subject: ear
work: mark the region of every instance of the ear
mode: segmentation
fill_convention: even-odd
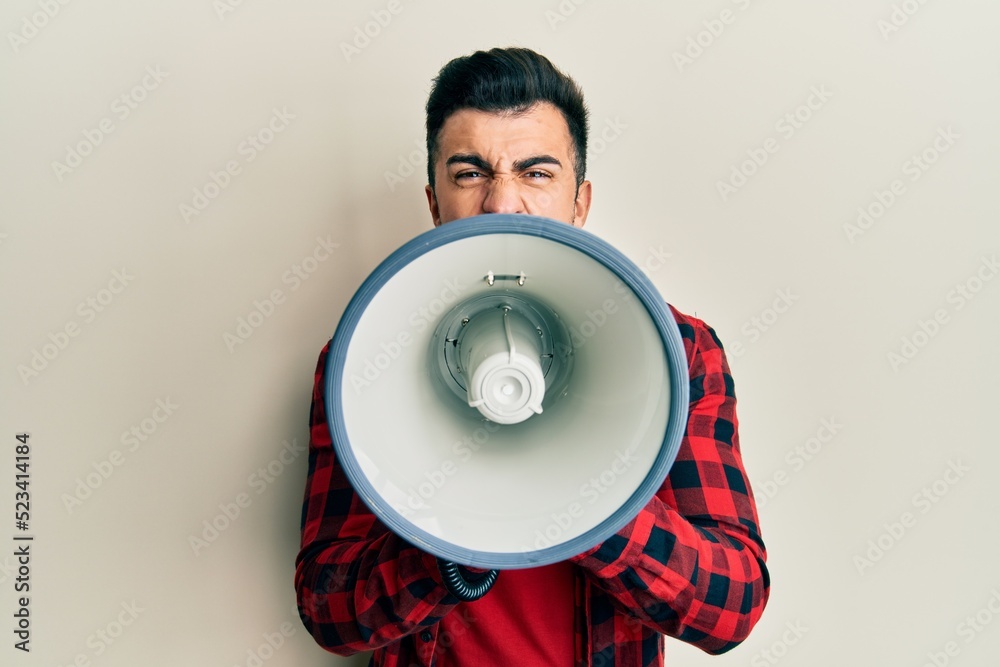
[[[574,218],[572,222],[573,226],[582,228],[586,221],[590,209],[592,198],[592,185],[590,181],[584,181],[578,189],[574,205]]]
[[[425,193],[427,197],[429,209],[434,226],[436,227],[441,225],[441,221],[439,213],[439,208],[433,188],[429,184],[425,186]]]

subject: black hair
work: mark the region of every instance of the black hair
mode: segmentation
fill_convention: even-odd
[[[495,48],[454,59],[442,68],[435,79],[426,106],[426,129],[428,182],[433,190],[435,183],[434,167],[439,149],[438,141],[441,129],[449,116],[462,109],[515,114],[524,113],[538,103],[549,102],[559,109],[567,123],[574,150],[576,183],[578,188],[585,179],[588,129],[588,113],[581,88],[574,80],[560,71],[544,56],[525,48]]]

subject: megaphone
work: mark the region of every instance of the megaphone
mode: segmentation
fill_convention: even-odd
[[[426,232],[397,249],[370,274],[349,302],[331,342],[324,376],[327,418],[337,458],[359,497],[387,527],[409,543],[447,561],[480,568],[511,569],[536,567],[565,560],[603,542],[630,521],[660,488],[678,452],[686,424],[689,392],[686,355],[678,328],[662,297],[641,270],[607,242],[568,224],[532,216],[491,214],[455,221]]]

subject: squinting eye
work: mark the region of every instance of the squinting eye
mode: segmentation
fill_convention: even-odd
[[[526,173],[526,174],[530,179],[534,180],[548,178],[549,174],[543,171],[533,170]]]
[[[479,177],[483,175],[480,171],[465,171],[456,175],[456,180],[466,180]]]

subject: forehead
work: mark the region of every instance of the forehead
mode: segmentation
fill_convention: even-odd
[[[568,157],[573,149],[567,123],[561,112],[552,104],[540,103],[519,114],[489,112],[471,109],[461,109],[449,116],[442,127],[439,139],[440,157],[445,159],[455,153],[473,153],[488,157],[498,158],[507,157],[514,158],[541,153],[552,154],[558,157]]]

